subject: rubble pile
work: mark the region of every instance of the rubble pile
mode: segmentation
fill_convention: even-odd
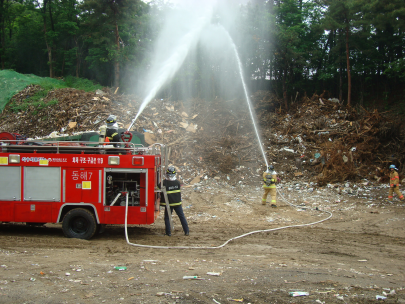
[[[126,96],[111,94],[107,88],[105,91],[88,92],[67,88],[50,91],[40,102],[27,102],[27,99],[43,89],[37,85],[31,85],[14,96],[1,114],[2,119],[0,126],[1,131],[13,132],[33,138],[46,136],[55,131],[62,133],[71,134],[79,131],[98,130],[99,126],[105,123],[105,119],[111,112],[115,112],[125,119],[131,121],[133,118],[132,113],[136,108]]]
[[[311,187],[343,182],[347,180],[357,181],[365,179],[387,182],[388,165],[394,163],[404,171],[405,157],[402,152],[405,148],[404,131],[401,127],[401,122],[390,118],[376,110],[369,112],[364,109],[356,110],[344,106],[334,99],[327,99],[317,95],[296,101],[289,112],[282,112],[279,100],[268,91],[259,91],[250,97],[263,150],[268,163],[274,164],[281,178],[286,182],[296,183],[309,182]],[[176,166],[184,184],[194,184],[208,178],[225,181],[233,185],[259,184],[266,164],[256,134],[248,106],[245,100],[226,100],[216,99],[207,101],[196,98],[191,100],[177,101],[156,98],[142,112],[132,129],[144,134],[146,144],[163,143],[168,147],[170,162]],[[51,91],[38,103],[27,103],[27,98],[42,89],[38,86],[30,86],[16,95],[0,115],[0,132],[18,133],[33,138],[47,136],[53,132],[72,135],[77,132],[98,130],[110,113],[116,115],[123,128],[127,128],[134,118],[141,104],[140,100],[133,96],[115,94],[107,88],[93,92],[86,92],[73,89],[59,89]]]
[[[376,110],[369,112],[364,109],[357,111],[352,108],[347,108],[334,99],[327,100],[315,95],[310,98],[306,98],[288,113],[276,115],[264,112],[259,113],[261,122],[271,121],[264,130],[265,136],[279,148],[272,153],[275,159],[280,159],[280,152],[284,153],[284,160],[290,163],[290,170],[297,170],[295,176],[300,176],[303,167],[315,174],[317,182],[322,185],[332,182],[342,182],[346,180],[373,179],[380,181],[385,181],[387,177],[389,164],[394,163],[405,173],[403,165],[405,158],[403,151],[405,146],[404,133],[400,120],[391,119]]]

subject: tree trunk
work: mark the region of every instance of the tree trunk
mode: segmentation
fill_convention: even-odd
[[[79,78],[80,62],[79,53],[78,38],[76,37],[73,39],[75,40],[76,48],[76,77]]]
[[[52,49],[49,44],[46,37],[46,32],[47,34],[46,28],[46,24],[44,19],[44,25],[45,41],[47,49],[48,55],[49,68],[49,72],[50,78],[54,78],[53,62],[52,53]]]
[[[284,69],[283,82],[283,97],[285,109],[287,112],[288,108],[288,104],[287,91],[286,81],[287,75],[286,77],[287,72],[287,68]]]
[[[4,69],[5,67],[5,63],[4,56],[1,54],[4,52],[5,48],[5,34],[6,36],[5,29],[5,23],[3,14],[4,8],[4,0],[0,0],[0,44],[2,51],[0,51],[0,55],[1,69]]]
[[[342,85],[343,87],[342,72],[342,64],[340,64],[339,75],[339,102],[342,102],[343,96],[343,90]]]
[[[346,57],[347,67],[348,85],[348,97],[347,104],[350,108],[351,104],[351,75],[350,70],[349,51],[349,28],[350,27],[346,26]]]
[[[50,45],[48,42],[47,38],[46,13],[47,12],[46,7],[48,3],[51,0],[44,0],[43,3],[43,10],[44,36],[45,41],[47,49],[48,55],[49,68],[49,72],[50,78],[53,78],[54,76],[53,65],[52,50]]]
[[[115,38],[117,53],[115,58],[114,67],[114,76],[115,74],[114,81],[114,85],[117,89],[119,86],[120,75],[119,60],[119,53],[120,49],[119,38],[118,24],[116,22],[115,24]]]

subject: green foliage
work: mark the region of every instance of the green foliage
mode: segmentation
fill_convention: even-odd
[[[384,93],[394,86],[405,86],[405,8],[403,0],[320,0],[316,1],[294,0],[256,0],[240,6],[232,1],[227,1],[225,14],[234,17],[233,26],[226,27],[234,39],[240,55],[246,77],[252,83],[272,83],[270,88],[281,97],[285,93],[293,97],[298,92],[310,94],[328,89],[333,96],[346,95],[347,91],[346,41],[345,30],[349,30],[349,53],[353,95],[384,100]],[[45,90],[47,80],[35,79],[33,74],[44,77],[50,75],[65,79],[51,84],[52,87],[75,87],[86,91],[102,87],[92,83],[96,81],[104,86],[119,85],[121,91],[129,90],[144,77],[153,59],[153,46],[164,21],[165,12],[177,9],[160,1],[123,0],[117,1],[95,0],[57,0],[47,1],[25,0],[0,1],[0,66],[6,70],[5,74],[0,73],[0,110],[13,95],[31,83],[43,85]],[[229,68],[224,72],[222,54],[209,62],[197,49],[194,60],[188,59],[168,87],[184,84],[195,97],[205,90],[205,86],[211,83],[213,88],[208,96],[217,96],[219,83],[233,89],[231,77],[237,73],[236,68]],[[14,82],[9,80],[11,69],[21,73]]]
[[[401,58],[393,62],[386,64],[386,69],[384,70],[384,74],[385,74],[390,78],[395,78],[397,77],[403,80],[405,80],[405,58]]]
[[[99,84],[97,84],[90,80],[89,79],[79,78],[71,76],[67,76],[65,79],[65,85],[68,87],[86,91],[86,92],[95,91],[98,89],[102,90],[102,86]]]
[[[41,90],[32,96],[25,99],[23,103],[15,103],[14,101],[10,103],[10,109],[14,112],[16,113],[20,112],[24,112],[28,110],[34,115],[35,115],[41,110],[47,107],[51,107],[57,104],[58,100],[55,99],[50,101],[46,103],[45,104],[44,99],[47,95],[48,91],[46,90]]]

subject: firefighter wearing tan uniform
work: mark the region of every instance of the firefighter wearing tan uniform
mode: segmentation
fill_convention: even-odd
[[[277,207],[276,198],[276,191],[277,174],[274,170],[274,166],[272,165],[268,167],[268,168],[263,174],[263,185],[264,193],[262,199],[262,205],[266,205],[267,197],[269,193],[271,197],[271,207]]]
[[[399,190],[399,180],[398,169],[394,166],[396,165],[390,165],[390,167],[389,167],[391,171],[390,176],[390,187],[388,197],[389,201],[393,199],[393,193],[395,192],[399,198],[400,200],[404,200],[404,196]]]

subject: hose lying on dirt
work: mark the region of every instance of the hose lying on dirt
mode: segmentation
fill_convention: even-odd
[[[257,233],[269,232],[284,229],[291,228],[308,226],[318,224],[327,220],[332,217],[332,213],[328,211],[319,210],[318,208],[314,209],[318,211],[329,214],[327,218],[314,222],[305,224],[301,224],[285,226],[276,228],[261,230],[254,231],[237,236],[230,239],[223,243],[222,245],[209,247],[204,247],[182,246],[156,246],[148,245],[136,244],[129,242],[127,227],[128,205],[128,192],[126,195],[125,224],[125,235],[127,243],[132,246],[148,248],[165,249],[218,249],[223,247],[227,245],[231,241]],[[304,208],[301,206],[293,205],[284,198],[278,190],[279,194],[285,202],[294,207],[299,208]]]

